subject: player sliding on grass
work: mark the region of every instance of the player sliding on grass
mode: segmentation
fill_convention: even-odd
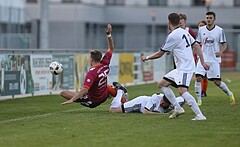
[[[102,103],[105,102],[109,95],[109,91],[113,88],[107,85],[107,74],[108,76],[110,70],[109,66],[112,55],[113,49],[114,49],[114,45],[113,40],[111,35],[112,31],[112,27],[109,23],[107,27],[105,30],[106,36],[107,34],[108,45],[108,49],[102,59],[102,53],[98,50],[91,50],[90,53],[90,60],[89,60],[91,67],[86,76],[84,82],[83,87],[80,91],[79,93],[73,93],[75,92],[65,90],[61,91],[60,95],[68,100],[62,103],[63,105],[65,104],[69,104],[73,102],[79,102],[83,105],[87,107],[93,108],[98,106]]]
[[[202,113],[196,102],[195,98],[188,92],[188,90],[195,67],[195,64],[193,55],[192,46],[195,50],[195,53],[199,56],[202,66],[206,69],[210,68],[204,61],[204,60],[200,46],[190,34],[185,30],[179,27],[180,17],[177,13],[172,13],[168,15],[168,25],[170,32],[166,39],[165,43],[163,45],[160,50],[148,56],[144,55],[142,56],[142,60],[145,61],[159,58],[163,56],[166,52],[168,53],[173,52],[174,60],[177,68],[173,70],[166,74],[162,80],[158,83],[158,87],[161,89],[164,94],[174,107],[174,112],[168,118],[175,118],[186,112],[179,104],[176,100],[176,98],[173,92],[169,86],[172,85],[178,88],[179,93],[185,100],[194,112],[196,117],[191,120],[206,120],[206,117]]]
[[[139,96],[131,100],[124,103],[122,103],[122,99],[125,98],[125,97],[127,90],[118,83],[117,82],[113,82],[113,84],[116,88],[117,90],[117,94],[112,101],[109,111],[115,113],[113,112],[127,113],[131,113],[136,112],[146,114],[165,114],[173,110],[173,107],[166,97],[162,94],[154,94],[151,96]],[[183,105],[184,103],[184,99],[181,97],[177,97],[176,100],[180,105]]]

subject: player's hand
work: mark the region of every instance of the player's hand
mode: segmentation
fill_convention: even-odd
[[[220,51],[218,52],[216,52],[215,55],[217,57],[221,57],[222,56],[222,52]]]
[[[141,60],[142,58],[143,63],[144,62],[148,60],[147,56],[148,57],[147,55],[142,55]]]
[[[111,34],[112,30],[112,26],[109,24],[108,24],[106,29],[105,27],[105,32],[107,35]]]
[[[204,63],[202,64],[205,70],[209,70],[210,68],[210,66],[208,64]]]
[[[64,105],[72,103],[73,102],[70,98],[70,100],[68,100],[62,103],[62,105]]]

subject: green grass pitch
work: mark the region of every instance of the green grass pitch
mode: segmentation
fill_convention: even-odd
[[[86,108],[76,103],[68,105],[60,105],[65,100],[58,95],[40,96],[0,101],[0,147],[62,147],[83,147],[87,146],[92,147],[96,146],[99,147],[135,147],[158,146],[185,146],[227,147],[226,146],[236,147],[240,146],[240,102],[239,97],[240,77],[240,73],[224,73],[223,79],[229,87],[234,93],[237,100],[237,106],[230,106],[229,100],[225,93],[218,88],[209,81],[208,96],[203,99],[203,104],[200,108],[207,118],[207,121],[190,121],[195,116],[188,106],[184,106],[186,113],[175,119],[169,119],[167,115],[157,115],[129,114],[110,114],[108,110],[111,100],[110,99],[102,105],[94,109]],[[140,95],[150,95],[155,92],[160,92],[155,83],[149,84],[127,87],[131,98]],[[192,83],[189,90],[195,97],[194,90],[194,83]]]

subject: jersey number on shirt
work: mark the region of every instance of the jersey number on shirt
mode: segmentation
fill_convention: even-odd
[[[191,46],[190,45],[187,38],[185,34],[182,36],[182,39],[185,39],[187,45],[185,46],[187,47]]]
[[[97,76],[100,78],[98,85],[99,86],[103,85],[106,81],[106,78],[109,71],[109,69],[105,69],[107,70],[103,70],[105,71]]]

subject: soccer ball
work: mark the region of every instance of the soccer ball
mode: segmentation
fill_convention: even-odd
[[[56,75],[57,75],[61,73],[62,73],[63,69],[63,68],[62,64],[56,61],[53,61],[49,66],[49,67],[51,74]]]

